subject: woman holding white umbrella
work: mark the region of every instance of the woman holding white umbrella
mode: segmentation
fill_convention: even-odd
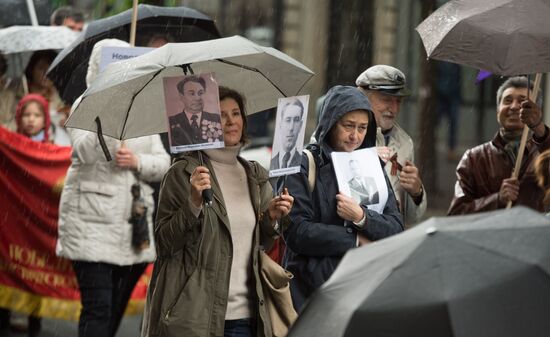
[[[167,173],[162,184],[155,228],[155,237],[158,255],[148,292],[142,336],[273,336],[259,280],[258,251],[261,245],[268,249],[277,235],[277,220],[288,214],[293,204],[293,198],[286,192],[274,199],[266,170],[257,163],[247,161],[238,155],[241,147],[247,142],[245,105],[242,96],[233,90],[220,87],[220,106],[225,148],[205,150],[200,154],[193,152],[178,158]],[[206,189],[213,189],[213,206],[203,206],[202,192]],[[200,156],[206,157],[203,165]]]

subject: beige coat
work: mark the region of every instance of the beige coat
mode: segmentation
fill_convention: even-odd
[[[392,163],[388,161],[385,167],[386,172],[392,186],[402,214],[403,220],[407,227],[411,226],[418,222],[426,211],[427,203],[427,193],[423,187],[423,194],[421,203],[417,206],[412,198],[400,185],[398,175],[392,175],[391,172]],[[390,133],[388,147],[390,151],[390,158],[397,152],[397,161],[403,166],[405,166],[405,161],[409,160],[414,163],[414,149],[413,142],[409,135],[400,127],[395,123]],[[377,147],[385,145],[384,136],[378,127],[376,143]]]

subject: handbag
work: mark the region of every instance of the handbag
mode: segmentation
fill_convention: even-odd
[[[273,336],[278,337],[282,337],[286,336],[291,326],[297,318],[298,315],[293,306],[290,290],[290,281],[293,277],[292,273],[286,270],[270,258],[264,250],[259,250],[260,275],[264,296],[264,301],[271,321]]]

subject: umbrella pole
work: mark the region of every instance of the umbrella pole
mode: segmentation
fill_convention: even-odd
[[[30,18],[32,25],[33,26],[37,26],[39,25],[34,5],[33,0],[28,0],[26,1]]]
[[[133,0],[133,4],[132,17],[130,35],[130,44],[133,48],[135,46],[136,30],[137,22],[138,0]]]
[[[519,173],[520,166],[523,158],[525,147],[529,133],[529,127],[525,124],[523,131],[516,161],[514,169],[512,174],[512,178],[517,178]],[[528,97],[531,96],[532,100],[536,102],[540,86],[542,75],[541,73],[537,73],[535,79],[534,84],[533,93],[534,94],[530,95],[530,91],[528,88]],[[506,208],[511,208],[513,203],[509,201]]]
[[[137,23],[137,14],[138,0],[133,0],[132,15],[129,43],[130,43],[131,47],[135,46],[136,31]],[[121,142],[121,148],[125,148],[125,143],[123,139]]]

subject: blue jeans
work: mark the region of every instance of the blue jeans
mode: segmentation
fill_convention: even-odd
[[[124,266],[119,266],[106,263],[100,263],[80,261],[73,261],[73,267],[78,281],[81,298],[82,308],[79,321],[78,332],[79,337],[111,337],[115,335],[132,292],[135,285],[147,266],[146,263]]]
[[[224,337],[251,337],[255,336],[252,331],[253,331],[252,320],[250,319],[239,319],[235,320],[226,320],[224,330]]]

